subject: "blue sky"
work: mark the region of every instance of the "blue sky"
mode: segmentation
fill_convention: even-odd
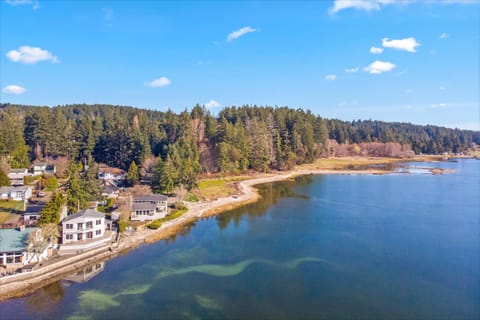
[[[181,111],[198,103],[206,105],[214,113],[224,106],[250,104],[307,108],[324,117],[347,120],[371,119],[429,124],[480,130],[480,2],[464,0],[427,1],[357,0],[289,2],[285,1],[237,2],[230,1],[192,2],[136,1],[68,1],[2,0],[0,10],[0,82],[2,102],[52,106],[75,103],[98,103],[128,105],[152,109]]]

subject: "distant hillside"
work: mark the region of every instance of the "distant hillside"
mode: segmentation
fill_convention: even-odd
[[[312,162],[315,158],[338,154],[340,145],[349,143],[351,152],[361,154],[373,154],[383,156],[403,156],[412,152],[434,154],[445,152],[463,152],[474,144],[480,144],[480,132],[445,128],[436,126],[424,126],[405,123],[390,123],[378,121],[357,121],[349,122],[325,119],[306,110],[299,109],[246,106],[224,108],[216,118],[206,109],[197,105],[189,112],[185,111],[178,114],[170,111],[165,112],[121,106],[85,104],[58,106],[54,108],[5,104],[0,106],[0,156],[7,160],[12,167],[23,166],[30,161],[47,157],[66,157],[70,159],[94,161],[128,169],[133,160],[139,166],[152,155],[161,157],[177,175],[177,179],[187,181],[201,172],[213,172],[236,173],[248,170],[265,171],[269,169],[285,169],[297,164]]]

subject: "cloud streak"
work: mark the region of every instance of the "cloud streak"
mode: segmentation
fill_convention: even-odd
[[[369,66],[365,67],[364,70],[365,71],[371,74],[379,74],[393,70],[396,66],[396,65],[390,62],[378,61],[379,60],[372,62]]]
[[[252,33],[257,31],[256,29],[249,27],[251,26],[247,26],[232,32],[227,36],[227,42],[231,42],[249,33]]]
[[[205,102],[205,107],[208,108],[215,108],[220,106],[219,102],[218,102],[214,100],[212,100],[208,101],[206,104]]]
[[[384,6],[390,5],[405,6],[416,2],[419,3],[428,3],[429,5],[438,4],[442,5],[463,4],[473,4],[478,3],[478,0],[334,0],[334,4],[328,11],[330,15],[334,15],[339,12],[343,10],[350,9],[361,10],[369,12],[372,11],[380,11]]]
[[[3,92],[9,94],[17,94],[15,95],[23,94],[25,91],[26,93],[26,88],[23,87],[18,85],[8,85],[3,88]]]
[[[328,81],[335,81],[337,77],[335,74],[329,74],[325,76],[325,79]]]
[[[169,85],[171,84],[171,80],[166,77],[160,77],[149,82],[145,83],[146,86],[154,88],[164,87]]]
[[[22,46],[17,49],[18,50],[13,50],[9,51],[6,55],[7,58],[14,62],[20,62],[26,64],[34,64],[43,61],[49,61],[52,63],[58,63],[59,61],[58,57],[57,57],[50,52],[42,49],[38,47]]]
[[[373,46],[370,49],[370,53],[375,54],[379,54],[383,53],[384,49],[382,48],[380,48]]]
[[[403,51],[414,53],[416,52],[416,47],[420,46],[420,45],[414,37],[408,37],[410,38],[400,39],[393,39],[391,40],[387,38],[383,38],[382,41],[382,46],[386,48],[390,48]]]

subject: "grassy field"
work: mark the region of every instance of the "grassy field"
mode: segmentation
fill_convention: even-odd
[[[206,179],[199,181],[197,189],[194,192],[198,197],[205,200],[209,200],[227,196],[234,194],[236,190],[232,182],[246,180],[253,177],[249,176],[233,176],[231,177],[220,178],[212,179]]]
[[[318,159],[313,163],[309,164],[305,164],[297,167],[297,169],[307,169],[311,170],[314,169],[337,170],[342,170],[357,169],[371,165],[378,164],[386,164],[405,161],[410,161],[410,159],[386,158],[382,158],[350,157],[345,157],[343,158],[334,158]]]
[[[163,218],[159,219],[158,219],[149,224],[147,227],[151,229],[156,229],[160,228],[163,222],[169,221],[177,218],[184,214],[184,213],[188,211],[188,209],[180,209]]]
[[[24,211],[24,203],[21,201],[0,200],[0,212],[9,212],[20,211]]]
[[[1,208],[0,211],[0,224],[4,223],[5,222],[12,216],[13,216],[13,214],[9,214],[11,213],[1,211]]]

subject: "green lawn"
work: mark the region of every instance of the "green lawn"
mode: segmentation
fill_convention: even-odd
[[[177,218],[184,214],[184,213],[188,211],[188,209],[180,209],[163,218],[155,220],[147,226],[148,228],[152,229],[156,229],[160,228],[163,222],[169,221]]]
[[[0,201],[0,211],[5,212],[20,211],[24,211],[24,203],[21,201],[1,200]]]
[[[13,215],[11,214],[10,213],[1,211],[1,208],[0,211],[0,224],[5,222]]]

